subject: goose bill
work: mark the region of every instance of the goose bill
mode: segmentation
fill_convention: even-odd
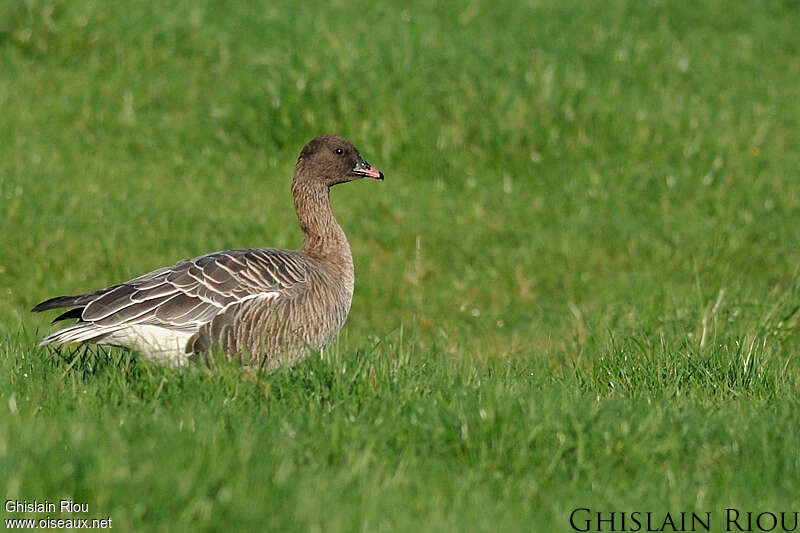
[[[358,163],[352,171],[355,175],[367,177],[378,180],[383,180],[384,176],[383,172],[382,172],[365,161],[363,161]]]

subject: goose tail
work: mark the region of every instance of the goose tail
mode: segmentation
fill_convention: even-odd
[[[86,322],[79,322],[71,326],[54,332],[47,336],[39,342],[38,346],[74,344],[89,342],[97,342],[120,328],[113,326],[100,326]]]

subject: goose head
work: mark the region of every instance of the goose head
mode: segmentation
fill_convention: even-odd
[[[308,142],[302,150],[296,164],[294,180],[298,182],[314,181],[323,183],[328,187],[366,177],[379,180],[384,180],[384,174],[379,170],[368,163],[361,155],[356,147],[346,138],[336,135],[321,135]]]

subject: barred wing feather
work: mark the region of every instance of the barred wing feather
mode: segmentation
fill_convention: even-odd
[[[150,325],[189,332],[195,331],[232,305],[255,297],[291,299],[305,291],[307,266],[301,258],[294,257],[295,252],[273,249],[244,249],[218,252],[179,262],[173,266],[159,269],[124,283],[95,293],[64,299],[61,307],[68,305],[84,305],[80,316],[81,322],[91,324],[101,333],[135,324]],[[66,318],[77,317],[74,309],[61,316]],[[43,342],[56,341],[47,337]],[[47,308],[47,301],[41,305]]]

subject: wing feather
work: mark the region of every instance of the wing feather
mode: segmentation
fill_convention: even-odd
[[[166,324],[171,324],[175,318],[184,316],[199,305],[196,297],[183,293],[175,296],[164,302],[155,309],[153,317],[158,322],[162,322]],[[218,311],[223,306],[218,306]]]
[[[170,318],[170,323],[174,326],[181,327],[193,324],[201,324],[211,320],[220,311],[217,307],[212,305],[208,305],[206,302],[202,302],[189,309],[182,315],[175,315]]]
[[[142,302],[168,295],[177,293],[178,289],[174,286],[163,281],[159,285],[151,286],[153,287],[143,289],[139,286],[136,286],[136,292],[131,295],[131,301],[136,302]]]
[[[84,305],[63,314],[61,318],[79,318],[83,328],[73,330],[82,336],[87,335],[93,324],[104,335],[109,331],[140,323],[181,330],[198,329],[232,305],[254,298],[292,298],[307,287],[306,274],[314,266],[311,259],[296,252],[272,249],[241,249],[214,253],[188,260],[181,261],[170,267],[160,268],[117,286],[66,300],[67,305]],[[78,337],[70,333],[59,337],[54,333],[49,339]]]
[[[159,298],[151,299],[140,302],[134,302],[129,298],[123,301],[115,302],[117,306],[115,311],[98,319],[92,319],[91,322],[104,326],[118,326],[123,324],[134,323],[139,319],[150,314],[172,300],[180,297],[182,295],[167,295]],[[86,312],[84,312],[84,317],[86,316]],[[87,321],[85,317],[83,321]]]
[[[82,318],[86,321],[95,321],[100,320],[119,311],[121,307],[127,306],[130,302],[130,297],[136,292],[136,288],[132,285],[126,284],[122,284],[98,297],[87,304],[83,312]]]
[[[169,272],[165,279],[177,288],[182,289],[188,288],[194,286],[197,280],[189,275],[188,271],[183,264],[179,263],[174,266],[176,270]]]

